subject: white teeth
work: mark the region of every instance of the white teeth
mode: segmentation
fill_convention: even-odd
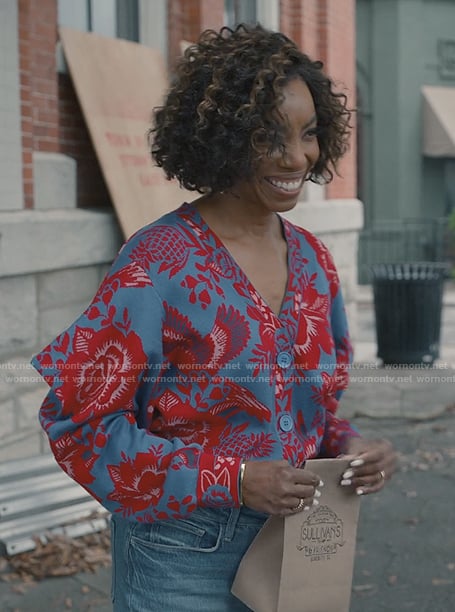
[[[269,178],[269,182],[273,185],[280,189],[291,192],[295,191],[300,188],[301,184],[301,180],[291,181],[281,181],[270,179]]]

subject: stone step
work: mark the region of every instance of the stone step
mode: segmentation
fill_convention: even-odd
[[[40,455],[35,457],[31,457],[0,463],[0,554],[11,556],[34,549],[38,541],[44,543],[53,535],[65,535],[71,537],[76,537],[102,530],[107,527],[109,518],[108,512],[79,485],[64,473],[51,455]]]

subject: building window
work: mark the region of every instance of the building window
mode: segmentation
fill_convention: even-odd
[[[117,0],[117,9],[116,13],[117,19],[117,37],[138,42],[139,40],[139,21],[140,9],[138,5],[138,0]]]
[[[139,13],[137,0],[58,0],[58,17],[59,25],[81,30],[93,32],[109,37],[120,38],[137,41],[138,36]]]
[[[231,27],[241,22],[251,24],[261,23],[264,27],[273,30],[279,30],[280,12],[280,0],[225,0],[225,24]]]
[[[256,0],[225,0],[224,4],[225,8],[225,24],[230,27],[233,27],[240,23],[256,24],[257,20],[257,4]]]
[[[439,39],[437,45],[439,63],[438,65],[439,73],[441,79],[455,79],[455,40],[445,40]]]

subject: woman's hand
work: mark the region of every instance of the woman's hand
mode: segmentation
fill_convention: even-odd
[[[375,440],[370,440],[360,437],[353,437],[347,442],[345,453],[342,457],[350,459],[350,464],[348,469],[344,473],[340,484],[343,486],[351,486],[355,487],[356,493],[360,495],[374,493],[380,490],[384,487],[386,480],[390,479],[396,468],[397,457],[392,445],[386,440],[381,439]]]
[[[293,467],[283,460],[275,461],[246,461],[242,487],[242,493],[243,503],[251,509],[273,515],[286,516],[309,508],[318,504],[318,498],[321,494],[318,488],[323,485],[319,477],[309,470]]]

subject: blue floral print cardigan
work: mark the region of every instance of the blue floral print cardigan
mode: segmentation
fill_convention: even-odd
[[[345,313],[336,270],[327,249],[311,233],[281,219],[288,248],[288,285],[279,316],[271,310],[193,205],[187,203],[139,231],[124,245],[93,300],[82,315],[32,360],[51,388],[40,410],[40,420],[59,465],[112,512],[132,520],[147,521],[185,517],[198,506],[225,508],[239,506],[239,473],[241,460],[285,459],[299,467],[306,459],[340,454],[344,437],[358,435],[348,422],[335,416],[341,391],[346,387],[351,355]]]

